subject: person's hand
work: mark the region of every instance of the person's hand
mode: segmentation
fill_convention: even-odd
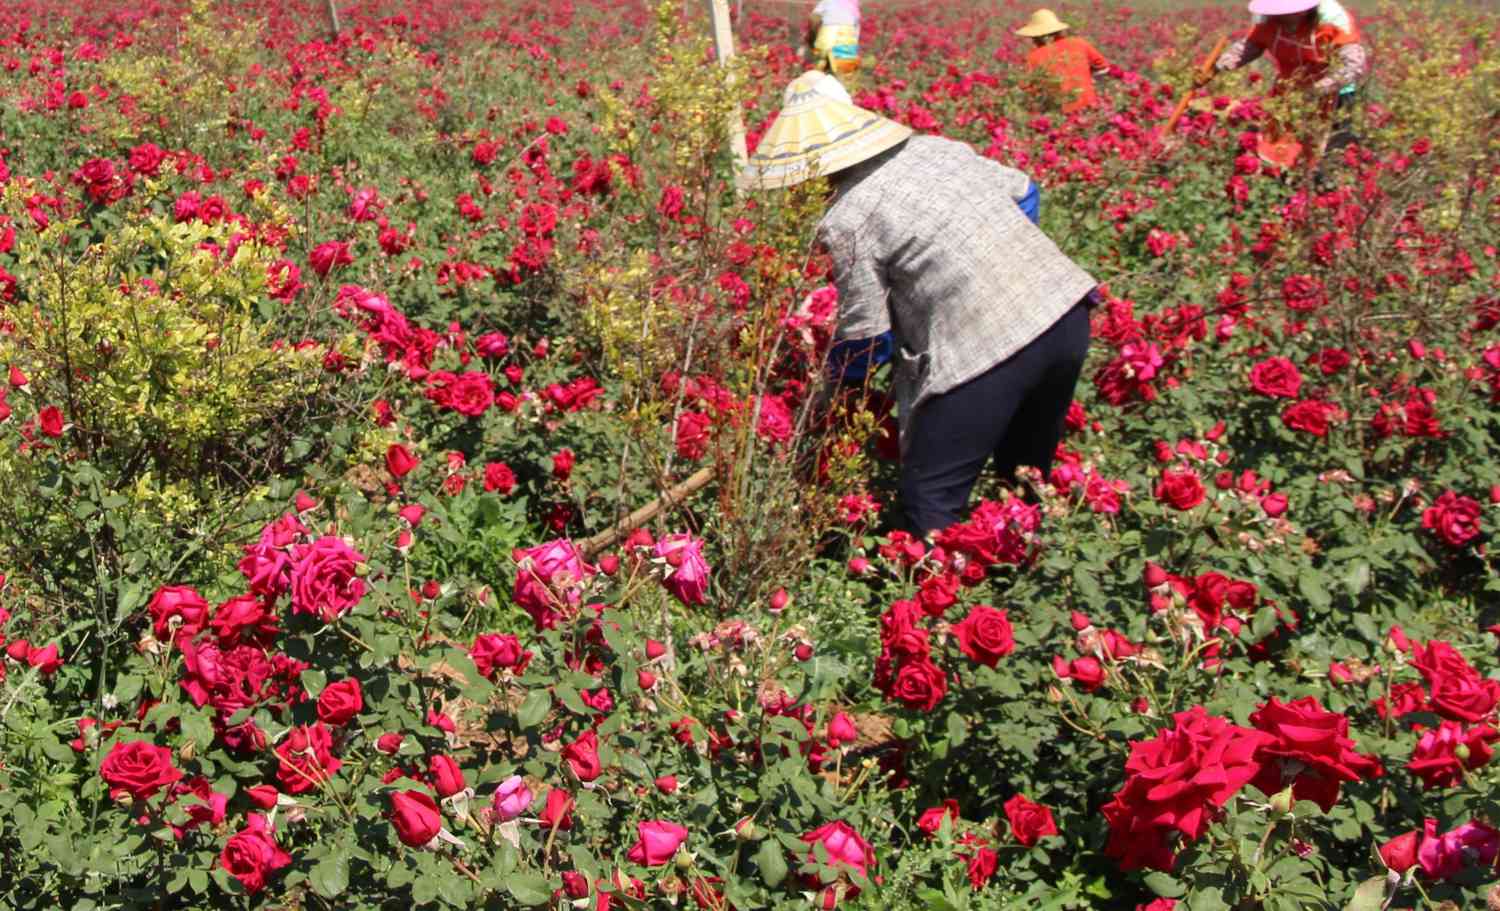
[[[1201,90],[1210,84],[1218,73],[1216,72],[1210,72],[1206,74],[1200,71],[1195,73],[1193,83],[1194,90]]]
[[[1224,53],[1215,61],[1214,68],[1215,72],[1226,72],[1235,69],[1237,62],[1230,53]]]
[[[1322,96],[1330,95],[1334,93],[1338,90],[1339,86],[1334,80],[1325,78],[1315,83],[1312,88],[1318,94]]]

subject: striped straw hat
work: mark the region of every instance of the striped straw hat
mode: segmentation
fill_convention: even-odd
[[[738,181],[744,189],[759,190],[789,187],[819,176],[825,176],[861,163],[901,143],[914,134],[911,129],[892,120],[852,105],[832,75],[814,71],[798,77],[786,89],[783,108],[772,126],[762,138]],[[836,84],[827,86],[823,79]]]

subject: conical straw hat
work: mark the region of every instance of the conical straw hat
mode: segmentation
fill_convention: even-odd
[[[867,160],[903,142],[913,134],[911,128],[833,97],[832,87],[820,85],[822,80],[834,78],[820,72],[810,72],[794,80],[786,90],[782,111],[764,136],[740,176],[739,184],[747,190],[785,188],[819,176],[826,176]]]
[[[1049,9],[1042,8],[1035,11],[1031,16],[1026,26],[1016,30],[1015,34],[1024,37],[1040,37],[1066,30],[1070,27],[1063,22]]]

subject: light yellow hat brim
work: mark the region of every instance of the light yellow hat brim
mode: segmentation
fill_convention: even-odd
[[[1024,37],[1041,37],[1066,30],[1071,27],[1063,22],[1049,9],[1040,9],[1033,13],[1027,25],[1015,31],[1016,35]]]
[[[818,79],[830,77],[814,73],[799,77],[788,86],[783,107],[775,122],[762,138],[738,179],[741,189],[762,190],[790,187],[816,177],[827,176],[865,161],[896,146],[914,134],[910,128],[875,113],[838,100],[819,90]]]

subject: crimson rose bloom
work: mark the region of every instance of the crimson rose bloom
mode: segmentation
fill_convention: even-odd
[[[562,749],[562,756],[579,780],[586,783],[597,779],[603,770],[598,753],[598,738],[595,731],[590,730]]]
[[[1480,534],[1481,505],[1474,499],[1459,495],[1452,491],[1444,491],[1433,505],[1424,510],[1422,517],[1422,527],[1431,531],[1442,542],[1455,549],[1464,547]]]
[[[1490,743],[1500,739],[1500,732],[1486,724],[1466,729],[1456,722],[1444,720],[1436,730],[1430,729],[1422,733],[1407,767],[1415,775],[1422,779],[1425,790],[1458,785],[1462,780],[1464,771],[1477,769],[1489,763],[1494,756]],[[1467,758],[1460,758],[1457,751],[1460,746],[1467,748]]]
[[[1004,809],[1011,828],[1012,834],[1021,846],[1030,847],[1035,845],[1039,838],[1059,834],[1049,807],[1031,801],[1018,792],[1004,804]]]
[[[484,471],[484,489],[488,492],[497,492],[503,496],[508,495],[513,491],[516,485],[516,478],[512,469],[505,462],[494,462],[486,464]]]
[[[480,417],[494,404],[494,390],[489,375],[481,371],[468,371],[460,375],[444,372],[435,372],[428,377],[428,387],[424,394],[442,409],[451,410],[470,417]]]
[[[1202,503],[1205,497],[1205,491],[1202,483],[1197,474],[1190,468],[1184,468],[1180,470],[1163,469],[1160,480],[1155,487],[1154,494],[1156,498],[1172,508],[1187,512]]]
[[[455,759],[445,753],[429,757],[428,779],[435,792],[442,798],[447,798],[464,790],[467,786],[462,770]]]
[[[1290,429],[1307,433],[1319,437],[1325,437],[1329,427],[1329,421],[1338,413],[1338,408],[1330,403],[1316,400],[1303,400],[1286,407],[1282,414],[1283,423]]]
[[[997,665],[999,659],[1011,653],[1014,649],[1013,631],[1005,611],[984,605],[976,605],[964,620],[955,626],[952,630],[963,653],[977,663],[993,668]]]
[[[292,858],[277,845],[266,817],[258,813],[252,813],[247,818],[246,827],[228,839],[221,853],[220,862],[225,871],[240,881],[249,894],[258,893],[265,885],[269,875],[291,863]]]
[[[917,822],[917,827],[930,836],[936,834],[940,829],[944,819],[949,818],[956,823],[960,818],[960,809],[956,801],[952,799],[945,799],[941,805],[929,808],[922,813]]]
[[[1283,704],[1273,697],[1249,717],[1254,727],[1275,739],[1263,744],[1256,756],[1262,767],[1252,783],[1268,796],[1274,795],[1290,784],[1295,800],[1309,800],[1318,804],[1326,814],[1338,800],[1341,783],[1361,780],[1383,774],[1383,768],[1376,758],[1355,752],[1348,736],[1348,719],[1343,715],[1325,710],[1313,696]]]
[[[1251,389],[1260,395],[1293,399],[1297,398],[1302,384],[1302,377],[1299,370],[1291,360],[1284,357],[1272,357],[1257,364],[1251,369],[1249,380]]]
[[[960,858],[966,860],[966,870],[971,884],[971,888],[977,891],[983,888],[996,871],[998,867],[998,855],[994,850],[987,847],[980,847],[971,855],[958,854]]]
[[[276,751],[280,761],[277,776],[283,791],[290,794],[300,794],[312,790],[337,772],[342,763],[331,754],[331,732],[322,722],[293,728]]]
[[[315,247],[309,254],[309,264],[319,277],[326,277],[334,267],[352,264],[353,260],[350,250],[350,242],[338,241],[327,241]]]
[[[112,795],[127,794],[138,800],[145,800],[157,794],[163,787],[175,783],[183,777],[183,772],[172,765],[172,752],[167,748],[157,746],[147,741],[116,741],[101,764],[100,775],[111,788]]]
[[[684,411],[678,418],[675,433],[675,443],[678,456],[685,460],[694,461],[703,457],[707,450],[712,420],[707,414],[695,411]]]
[[[154,619],[153,632],[157,639],[163,641],[192,638],[203,629],[208,619],[208,605],[204,598],[191,586],[164,586],[157,590],[148,605],[148,609]]]
[[[482,675],[491,679],[502,669],[513,669],[518,673],[522,671],[530,657],[530,653],[523,650],[518,638],[511,634],[482,634],[477,636],[469,651],[469,655]]]
[[[1425,645],[1414,647],[1411,663],[1423,676],[1429,686],[1431,707],[1438,714],[1451,720],[1475,724],[1489,716],[1500,699],[1500,681],[1482,677],[1449,643],[1434,639]]]
[[[401,842],[411,847],[420,848],[432,842],[437,836],[442,827],[442,816],[433,798],[425,792],[417,790],[407,790],[392,793],[390,811],[388,816]]]
[[[638,839],[627,852],[627,857],[630,861],[645,866],[660,866],[670,862],[681,844],[686,841],[689,833],[687,828],[675,823],[659,820],[637,823]]]
[[[903,664],[896,673],[888,696],[912,708],[931,712],[944,698],[947,686],[945,673],[926,657]]]
[[[1378,850],[1382,860],[1391,871],[1402,874],[1416,864],[1420,833],[1414,830],[1390,840]]]
[[[539,818],[544,829],[565,831],[573,828],[572,812],[575,802],[570,793],[557,788],[553,788],[548,791],[543,808]]]
[[[1266,734],[1234,725],[1224,719],[1209,715],[1200,705],[1174,716],[1174,729],[1162,731],[1152,740],[1133,743],[1126,765],[1126,783],[1101,810],[1111,829],[1105,853],[1117,858],[1123,871],[1147,868],[1170,871],[1176,859],[1167,837],[1174,830],[1190,840],[1201,837],[1215,812],[1260,771],[1254,754],[1273,738]]]
[[[326,724],[336,727],[346,724],[363,710],[362,690],[358,680],[351,678],[328,685],[319,696],[316,707],[318,718]]]
[[[1307,275],[1293,275],[1284,280],[1282,290],[1284,302],[1290,310],[1306,312],[1316,310],[1326,302],[1323,287],[1317,279]]]
[[[419,465],[420,461],[414,457],[406,447],[400,444],[391,444],[386,451],[385,461],[388,472],[398,480],[407,475]]]
[[[354,608],[366,594],[366,585],[358,570],[366,558],[339,537],[324,536],[301,549],[291,575],[291,606],[294,613],[305,613],[320,617],[326,623],[330,623]]]

